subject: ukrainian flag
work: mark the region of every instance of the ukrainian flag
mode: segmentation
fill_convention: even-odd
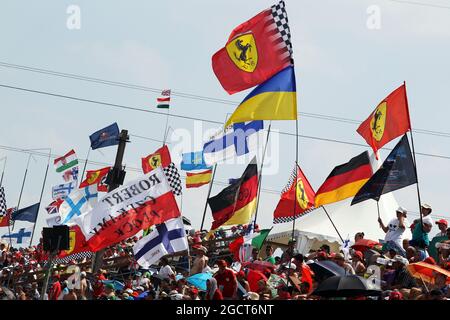
[[[228,120],[225,127],[231,124],[256,120],[293,120],[297,119],[297,109],[296,86],[294,70],[293,66],[289,66],[255,88],[242,102]]]

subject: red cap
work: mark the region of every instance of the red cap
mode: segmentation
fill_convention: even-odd
[[[217,265],[220,266],[228,267],[227,266],[227,262],[225,260],[221,259],[217,261]]]
[[[198,289],[196,288],[192,288],[191,291],[193,294],[198,294]]]
[[[448,222],[444,219],[439,219],[441,220],[436,221],[436,224],[443,224],[447,227],[448,226]]]
[[[389,300],[403,300],[403,296],[401,292],[397,291],[392,291],[394,292],[391,292],[389,296]]]
[[[360,260],[364,260],[363,253],[361,251],[355,250],[353,254],[359,258]]]

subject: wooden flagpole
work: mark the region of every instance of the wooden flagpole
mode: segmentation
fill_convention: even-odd
[[[253,228],[255,231],[256,227],[256,223],[258,212],[259,206],[260,196],[262,181],[262,174],[264,163],[266,151],[268,145],[270,132],[271,132],[271,121],[270,121],[267,134],[266,143],[263,151],[262,160],[261,166],[258,179],[258,188],[257,201],[255,214],[254,221],[254,226]]]
[[[410,126],[410,133],[412,149],[413,153],[414,167],[417,183],[416,184],[417,194],[419,206],[420,221],[422,230],[422,232],[424,232],[423,227],[423,222],[422,209],[420,193],[419,186],[419,180],[417,172],[417,163],[415,155],[415,149],[414,145],[413,132],[410,115],[409,109],[409,105],[407,96],[406,87],[406,81],[404,81],[404,85],[405,99],[407,106],[408,118]]]

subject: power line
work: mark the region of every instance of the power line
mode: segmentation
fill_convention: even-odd
[[[403,0],[389,0],[389,1],[398,3],[405,4],[421,6],[437,8],[444,9],[450,9],[450,6],[441,5],[437,4],[433,4],[420,2],[415,1]]]
[[[94,83],[137,90],[161,94],[162,89],[149,87],[121,82],[117,82],[108,80],[69,73],[60,72],[52,70],[38,68],[22,65],[8,63],[0,61],[0,67],[10,68],[42,74],[65,78],[72,79]],[[239,102],[230,100],[220,99],[198,95],[171,90],[173,96],[202,101],[235,106],[239,105]],[[355,124],[360,124],[361,120],[352,119],[321,114],[304,112],[298,112],[300,116],[342,123]],[[414,132],[421,134],[450,138],[450,133],[420,129],[413,129]]]
[[[83,102],[85,102],[123,109],[127,110],[143,112],[155,114],[188,120],[208,122],[209,123],[223,125],[223,122],[200,118],[181,115],[173,113],[167,113],[133,107],[88,99],[70,96],[42,91],[13,86],[8,85],[0,84],[0,87],[22,91],[61,98]],[[309,139],[343,144],[357,146],[367,148],[367,145],[363,144],[339,140],[335,139],[323,138],[315,136],[299,135],[299,137]],[[416,155],[426,156],[431,157],[443,159],[450,160],[450,156],[439,155],[426,153],[416,152]],[[295,136],[295,134],[293,133],[278,131],[279,134],[291,136]],[[390,148],[382,148],[382,150],[393,150]]]

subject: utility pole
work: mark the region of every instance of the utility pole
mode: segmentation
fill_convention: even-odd
[[[119,143],[114,166],[108,174],[106,181],[105,181],[108,186],[108,192],[112,191],[122,185],[125,177],[125,172],[123,169],[122,164],[126,143],[129,142],[128,130],[121,130],[119,137]],[[92,273],[93,277],[101,267],[103,262],[103,257],[105,249],[103,249],[96,252],[93,258]]]

